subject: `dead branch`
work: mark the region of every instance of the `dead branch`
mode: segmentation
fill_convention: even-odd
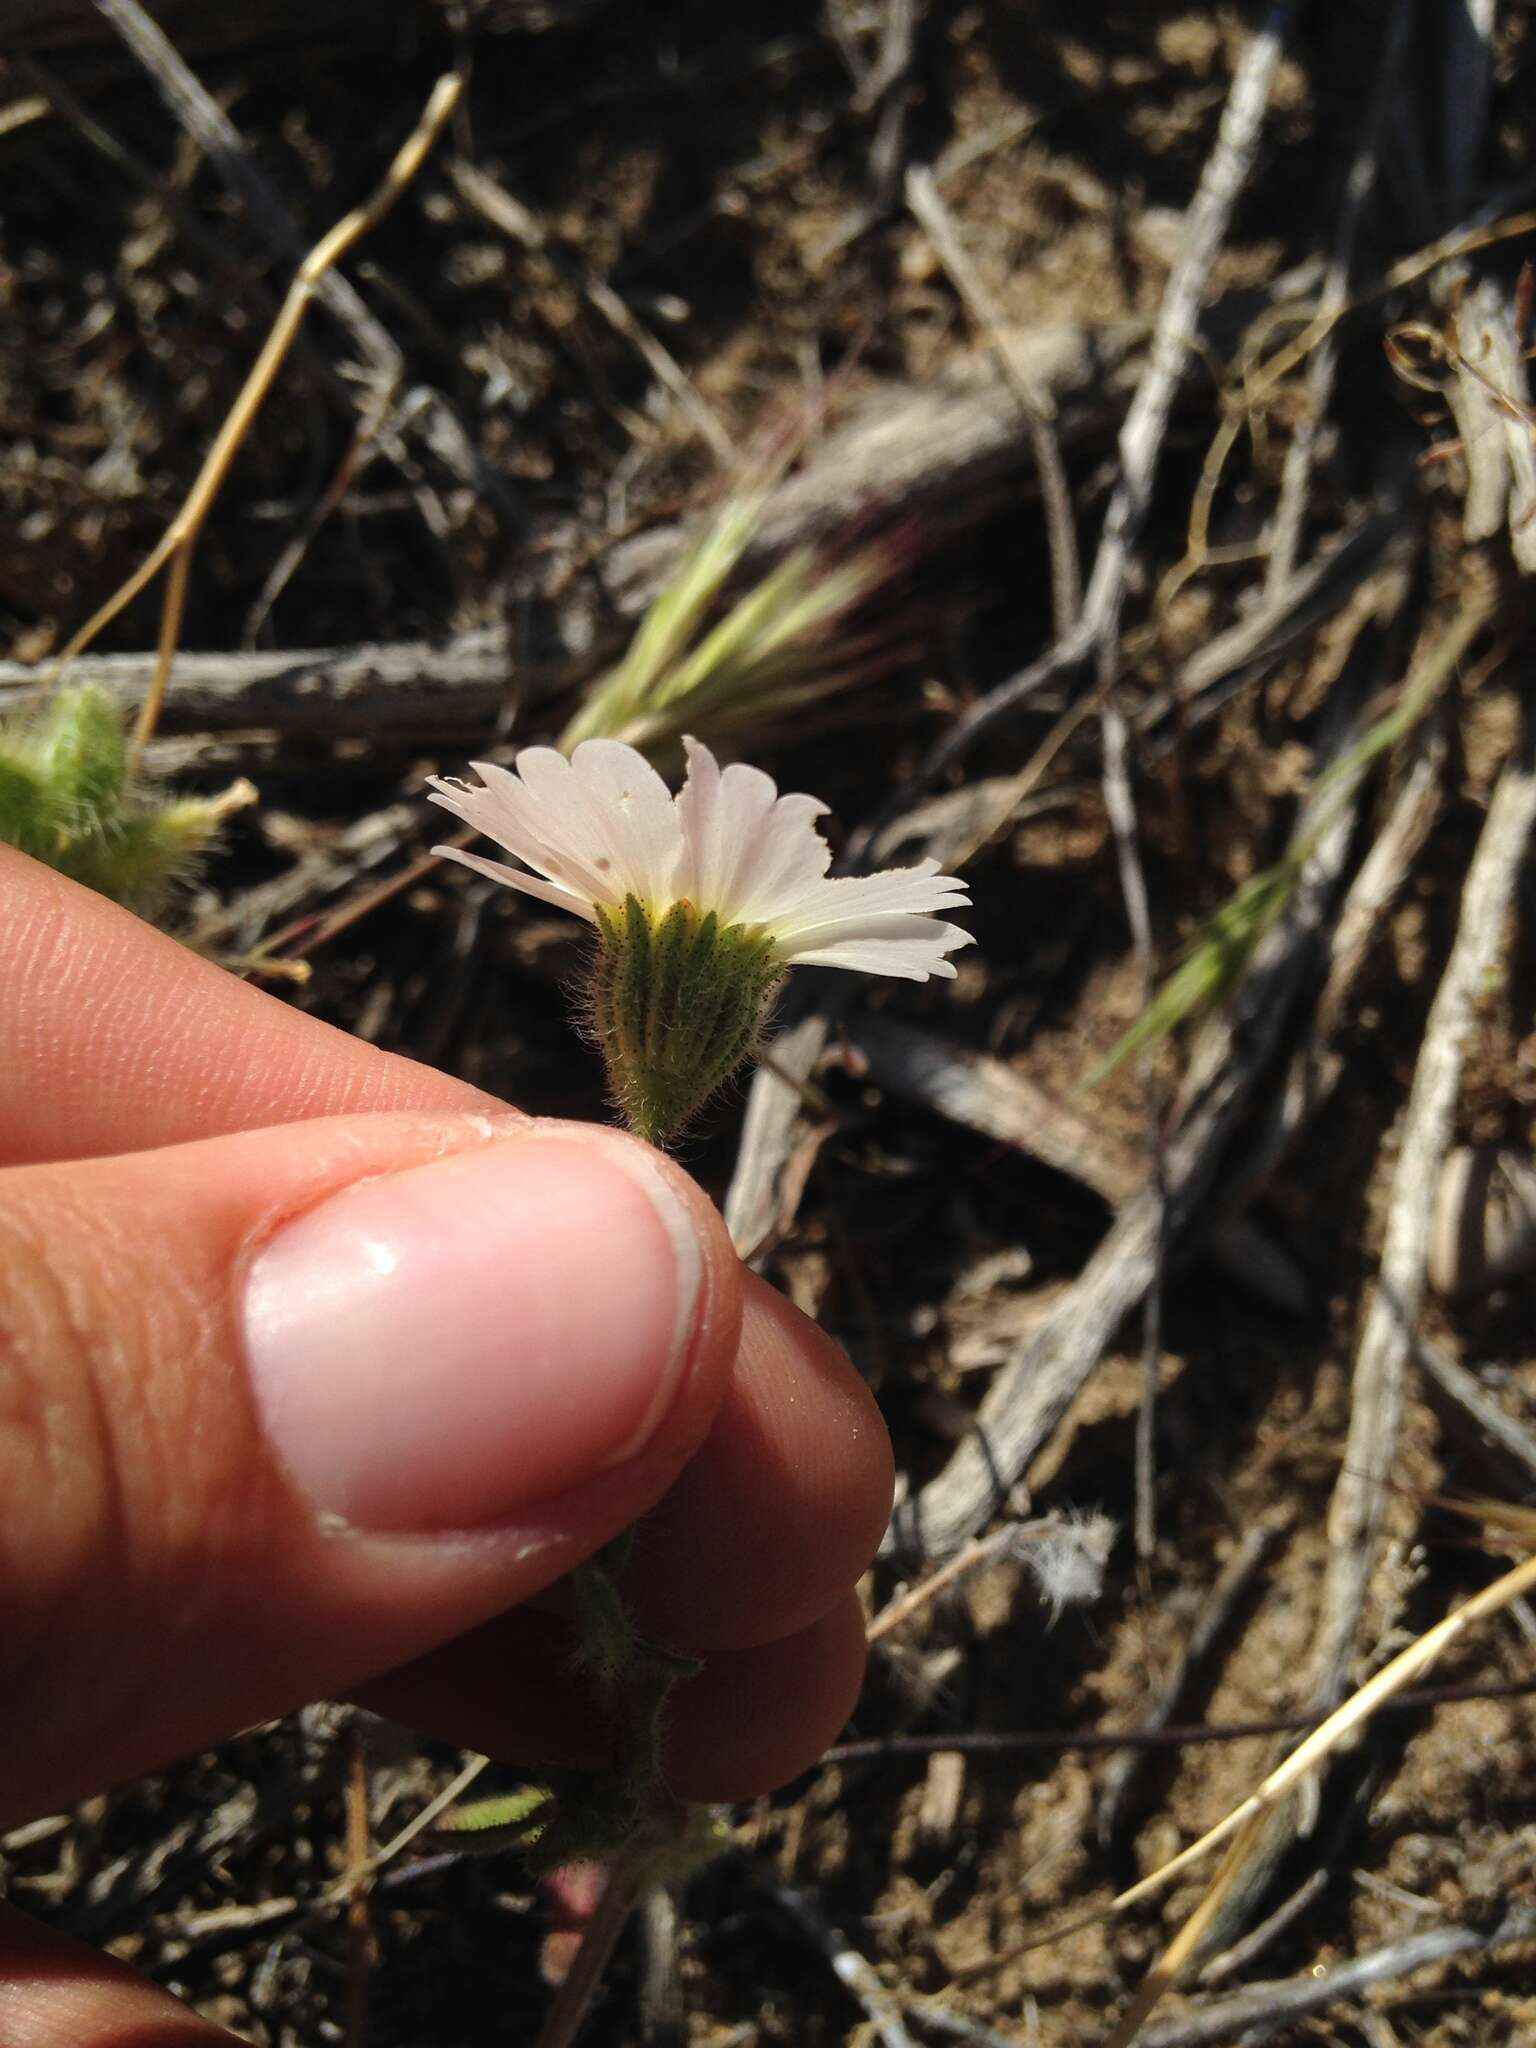
[[[1482,1385],[1477,1376],[1422,1334],[1416,1334],[1413,1343],[1414,1356],[1436,1391],[1471,1427],[1473,1432],[1519,1472],[1527,1489],[1536,1488],[1536,1432],[1505,1410]]]
[[[1486,540],[1507,526],[1514,563],[1525,574],[1536,574],[1536,406],[1532,402],[1509,287],[1500,280],[1485,276],[1467,290],[1451,319],[1450,378],[1444,390],[1460,435],[1467,478],[1462,524],[1468,541]]]
[[[979,1528],[1019,1478],[1099,1361],[1125,1317],[1140,1301],[1156,1270],[1163,1206],[1154,1187],[1144,1186],[1124,1207],[1086,1268],[1037,1334],[995,1378],[972,1429],[938,1477],[896,1510],[884,1550],[941,1556]],[[1353,809],[1346,802],[1324,832],[1285,913],[1262,943],[1230,1015],[1210,1025],[1195,1053],[1182,1118],[1167,1147],[1167,1226],[1169,1246],[1176,1251],[1206,1196],[1261,1074],[1266,1070],[1300,986],[1345,858]]]
[[[1273,1716],[1259,1720],[1112,1729],[949,1730],[919,1734],[895,1734],[838,1743],[823,1753],[817,1768],[876,1761],[919,1758],[946,1751],[979,1758],[1054,1752],[1100,1753],[1132,1748],[1167,1750],[1185,1746],[1244,1741],[1281,1734],[1306,1733],[1319,1727],[1322,1717],[1316,1712]],[[1381,1714],[1402,1714],[1475,1700],[1530,1697],[1536,1690],[1536,1677],[1487,1685],[1469,1684],[1406,1688],[1377,1704]]]
[[[500,625],[462,635],[440,646],[425,642],[277,652],[180,654],[161,722],[167,731],[212,732],[262,729],[300,735],[367,736],[386,742],[487,734],[507,705],[513,685],[508,635]],[[153,653],[75,657],[70,679],[103,687],[128,708],[142,702],[157,664]],[[24,663],[0,662],[0,713],[22,709],[37,689],[39,670]],[[548,674],[518,680],[519,693],[548,694],[553,680]]]
[[[847,862],[857,867],[878,835],[916,802],[979,737],[1050,683],[1082,665],[1093,650],[1115,641],[1130,560],[1151,500],[1151,482],[1169,413],[1192,345],[1200,300],[1237,197],[1251,170],[1290,11],[1290,0],[1280,0],[1242,54],[1214,148],[1191,209],[1186,245],[1163,297],[1151,356],[1120,434],[1120,478],[1107,512],[1091,584],[1076,626],[1020,674],[996,687],[953,724],[915,773],[851,839]],[[752,1084],[748,1124],[725,1212],[739,1246],[766,1242],[773,1189],[795,1127],[795,1100],[780,1082],[760,1071]],[[803,1047],[808,1075],[826,1041],[806,1018]],[[1144,1279],[1116,1315],[1116,1322],[1150,1282]]]
[[[1516,879],[1536,818],[1536,774],[1527,733],[1500,778],[1465,883],[1457,935],[1429,1015],[1402,1127],[1378,1276],[1367,1311],[1354,1371],[1349,1431],[1328,1517],[1329,1547],[1318,1628],[1308,1682],[1310,1698],[1322,1702],[1338,1696],[1355,1650],[1369,1584],[1376,1566],[1387,1482],[1396,1447],[1404,1396],[1404,1371],[1424,1293],[1435,1190],[1452,1131],[1466,1037],[1480,993],[1498,957]]]
[[[1447,1926],[1407,1938],[1350,1961],[1289,1979],[1257,1984],[1141,2034],[1137,2048],[1194,2048],[1241,2039],[1245,2044],[1262,2041],[1306,2016],[1362,1994],[1371,1987],[1456,1956],[1536,1938],[1536,1907],[1512,1906],[1491,1920]]]
[[[965,2014],[940,2005],[931,2000],[908,2001],[905,2006],[907,2017],[940,2037],[970,2044],[970,2048],[1021,2048],[1016,2035],[1006,2035]],[[1032,2032],[1026,2037],[1026,2048],[1038,2048],[1039,2034],[1038,2008],[1031,1998],[1026,2009],[1033,2018]]]
[[[1202,1985],[1214,1985],[1241,1974],[1250,1962],[1269,1947],[1299,1919],[1328,1887],[1332,1877],[1330,1870],[1320,1866],[1313,1869],[1287,1897],[1237,1941],[1200,1967],[1199,1980]]]
[[[1289,0],[1278,0],[1240,59],[1212,151],[1186,220],[1183,242],[1159,308],[1148,362],[1120,436],[1121,474],[1108,510],[1081,621],[1097,651],[1104,804],[1114,838],[1117,868],[1146,1007],[1154,993],[1155,965],[1150,902],[1142,861],[1129,761],[1129,732],[1118,689],[1120,625],[1131,563],[1151,501],[1151,490],[1173,401],[1195,340],[1201,304],[1235,206],[1251,171],[1290,14]],[[1154,1544],[1154,1424],[1165,1255],[1169,1243],[1168,1164],[1162,1141],[1163,1121],[1144,1067],[1145,1114],[1151,1165],[1146,1195],[1156,1210],[1150,1271],[1140,1293],[1143,1317],[1142,1392],[1137,1431],[1135,1516],[1138,1553],[1148,1557]]]
[[[848,1021],[845,1034],[867,1061],[874,1081],[956,1123],[1014,1147],[1083,1185],[1117,1209],[1135,1195],[1143,1176],[1142,1164],[1130,1153],[1106,1141],[1094,1120],[1036,1087],[1025,1075],[1006,1063],[882,1015],[865,1012]],[[1287,1257],[1254,1227],[1240,1222],[1213,1230],[1206,1249],[1230,1277],[1285,1313],[1297,1313],[1304,1304],[1302,1282]]]
[[[930,514],[946,532],[970,525],[1012,495],[1032,455],[1011,386],[990,360],[980,356],[932,387],[885,385],[857,402],[848,419],[820,441],[810,461],[773,491],[743,562],[748,574],[790,547],[832,539],[856,521]],[[1064,446],[1107,431],[1129,389],[1145,328],[1136,323],[1093,328],[1062,321],[1013,335],[1010,345],[1015,367],[1054,409],[1058,437]],[[692,521],[648,531],[617,543],[602,561],[604,588],[621,611],[632,616],[662,584],[693,537]]]
[[[921,10],[920,0],[888,0],[879,53],[856,96],[855,106],[874,112],[875,131],[870,144],[869,165],[874,207],[886,212],[897,203],[906,148],[908,117],[919,91],[914,75]]]
[[[270,730],[428,744],[488,734],[503,720],[510,702],[537,704],[595,672],[660,588],[694,534],[692,521],[670,523],[612,545],[597,564],[608,617],[597,616],[590,591],[580,585],[547,596],[529,593],[515,670],[511,639],[503,625],[483,627],[445,641],[270,652],[180,654],[161,726],[168,731]],[[1006,386],[990,364],[977,363],[969,374],[940,389],[882,386],[769,499],[746,565],[749,572],[783,552],[830,537],[851,525],[895,522],[943,505],[952,531],[988,518],[1030,458],[1018,412]],[[1135,330],[1097,334],[1067,323],[1024,338],[1037,374],[1053,395],[1063,436],[1081,436],[1107,428],[1126,375]],[[129,706],[141,703],[156,668],[154,654],[74,658],[71,675],[104,686]],[[21,708],[38,683],[37,668],[0,660],[0,713]]]
[[[355,206],[302,256],[277,317],[205,457],[191,488],[151,553],[71,637],[53,663],[52,675],[98,639],[102,631],[164,570],[165,579],[156,659],[134,728],[129,761],[135,764],[154,733],[179,642],[192,563],[202,525],[290,349],[301,330],[309,307],[338,260],[392,210],[420,167],[462,93],[462,77],[452,72],[439,78],[418,120],[367,199]],[[136,0],[102,0],[103,5],[136,7]]]
[[[759,1887],[778,1909],[821,1952],[837,1977],[863,2010],[874,2037],[886,2048],[917,2048],[904,2023],[901,2006],[870,1963],[822,1913],[809,1896],[773,1881],[765,1875],[758,1878]]]
[[[1248,42],[1233,79],[1214,148],[1189,211],[1184,243],[1161,303],[1148,363],[1140,378],[1118,442],[1121,473],[1106,515],[1085,602],[1076,625],[1024,669],[987,693],[954,722],[913,774],[857,837],[851,852],[859,858],[872,838],[917,801],[973,745],[1054,680],[1073,672],[1116,640],[1131,561],[1150,502],[1152,482],[1172,403],[1194,342],[1199,307],[1235,202],[1251,170],[1291,8],[1291,0],[1275,0],[1263,26]]]
[[[1148,365],[1132,401],[1120,439],[1121,475],[1109,508],[1082,616],[1093,645],[1107,644],[1117,633],[1130,564],[1150,503],[1152,485],[1173,399],[1195,340],[1198,316],[1214,262],[1225,238],[1235,205],[1250,176],[1292,9],[1291,0],[1277,0],[1245,48],[1233,78],[1214,147],[1186,218],[1183,243],[1159,308]]]
[[[1420,731],[1401,786],[1381,828],[1347,892],[1331,937],[1329,974],[1317,1006],[1313,1064],[1334,1033],[1389,908],[1402,887],[1432,828],[1440,804],[1440,778],[1446,752],[1446,736],[1440,724],[1431,721]],[[1343,1064],[1336,1058],[1322,1090],[1327,1093]]]
[[[1401,570],[1418,543],[1408,495],[1406,468],[1390,480],[1371,509],[1319,545],[1316,554],[1281,585],[1262,596],[1251,611],[1211,638],[1181,665],[1170,688],[1150,694],[1138,707],[1132,721],[1137,731],[1155,730],[1176,706],[1183,722],[1195,723],[1219,709],[1229,686],[1258,680],[1328,620],[1338,615],[1374,577]]]
[[[1226,1184],[1228,1200],[1240,1212],[1265,1185],[1302,1132],[1329,1101],[1344,1070],[1344,1059],[1334,1043],[1343,1013],[1381,931],[1388,908],[1401,889],[1433,823],[1440,801],[1440,777],[1446,749],[1444,734],[1437,726],[1420,728],[1408,772],[1379,833],[1348,888],[1330,934],[1327,980],[1288,1065],[1284,1086],[1274,1099],[1270,1114],[1243,1163]]]
[[[836,996],[817,1010],[814,996],[804,995],[794,1016],[785,1019],[772,1042],[772,1065],[760,1064],[751,1082],[733,1174],[723,1207],[724,1219],[738,1253],[748,1263],[759,1256],[781,1226],[779,1183],[791,1153],[805,1088],[824,1050],[840,1005]],[[796,1001],[792,991],[786,1010]]]
[[[238,9],[209,7],[204,0],[155,0],[154,15],[187,47],[220,52],[301,45],[310,52],[319,38],[346,36],[348,47],[396,38],[409,18],[409,7],[396,0],[245,0]],[[107,54],[94,46],[111,42],[111,32],[92,0],[4,0],[3,29],[7,51],[35,50],[69,52],[90,48],[94,62]]]
[[[965,249],[953,219],[943,201],[931,168],[913,165],[906,174],[907,205],[929,239],[971,317],[992,348],[1023,419],[1034,457],[1045,511],[1051,566],[1054,632],[1059,640],[1076,623],[1081,601],[1080,574],[1070,492],[1054,431],[1052,402],[1033,377],[1026,359],[1014,346],[1001,312]]]
[[[1286,452],[1279,498],[1272,528],[1264,588],[1266,598],[1273,596],[1292,576],[1303,529],[1314,456],[1331,401],[1338,363],[1337,325],[1352,298],[1355,249],[1360,223],[1377,178],[1381,137],[1388,108],[1395,90],[1413,11],[1409,0],[1393,0],[1365,125],[1346,179],[1344,200],[1317,310],[1330,321],[1329,329],[1309,361],[1304,388],[1304,409]]]
[[[524,249],[536,253],[553,269],[578,286],[595,310],[637,351],[659,383],[670,392],[721,465],[734,465],[739,454],[722,422],[657,336],[646,327],[604,279],[579,277],[574,261],[563,258],[538,217],[480,167],[458,158],[447,167],[456,188],[469,205]]]

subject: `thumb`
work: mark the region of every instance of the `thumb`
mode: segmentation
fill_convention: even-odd
[[[740,1272],[719,1219],[685,1175],[619,1133],[504,1117],[381,1114],[309,1122],[123,1157],[0,1171],[0,1621],[8,1651],[0,1677],[0,1725],[25,1733],[0,1763],[0,1817],[43,1811],[309,1698],[340,1691],[455,1636],[543,1588],[656,1502],[703,1439],[735,1358]]]

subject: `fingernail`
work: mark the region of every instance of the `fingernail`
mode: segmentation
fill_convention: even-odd
[[[360,1528],[395,1531],[474,1527],[551,1496],[638,1452],[665,1413],[683,1364],[701,1281],[702,1255],[689,1216],[660,1173],[602,1143],[518,1137],[355,1186],[287,1225],[252,1263],[244,1300],[245,1342],[256,1400],[269,1439],[293,1479],[315,1504]]]

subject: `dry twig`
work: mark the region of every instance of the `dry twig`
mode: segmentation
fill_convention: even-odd
[[[1536,1488],[1536,1432],[1507,1411],[1485,1389],[1477,1377],[1426,1336],[1415,1333],[1413,1347],[1416,1360],[1441,1395],[1470,1422],[1476,1432],[1521,1473],[1528,1488]]]
[[[1194,341],[1199,311],[1213,265],[1256,157],[1264,118],[1292,12],[1291,0],[1277,0],[1244,50],[1232,82],[1214,147],[1186,218],[1183,243],[1160,305],[1147,369],[1136,392],[1120,438],[1121,476],[1109,509],[1084,609],[1092,645],[1105,645],[1117,631],[1131,559],[1150,505],[1151,489],[1173,399]]]
[[[1013,1486],[1092,1371],[1128,1313],[1140,1301],[1156,1270],[1163,1210],[1155,1189],[1145,1188],[1124,1207],[1090,1262],[1032,1341],[997,1375],[978,1413],[977,1423],[939,1475],[897,1510],[884,1548],[941,1556],[976,1530]],[[1229,1018],[1216,1020],[1198,1046],[1185,1093],[1186,1109],[1167,1147],[1167,1216],[1170,1247],[1176,1249],[1196,1214],[1274,1049],[1299,987],[1348,847],[1352,809],[1346,802],[1324,832],[1282,917],[1261,943]]]
[[[917,2048],[904,2022],[901,2004],[883,1983],[874,1968],[822,1914],[812,1900],[792,1888],[775,1883],[763,1876],[759,1883],[767,1896],[820,1950],[838,1978],[862,2008],[876,2038],[887,2048]]]
[[[1526,575],[1536,574],[1536,406],[1532,403],[1510,290],[1502,281],[1486,276],[1466,291],[1453,313],[1445,346],[1452,372],[1444,390],[1459,432],[1467,475],[1463,522],[1468,541],[1486,540],[1507,527],[1514,564]]]
[[[1254,2045],[1339,2002],[1355,1999],[1372,1986],[1402,1977],[1425,1966],[1484,1949],[1536,1939],[1536,1908],[1516,1904],[1492,1918],[1427,1930],[1351,1960],[1308,1971],[1296,1978],[1255,1984],[1139,2035],[1138,2048],[1210,2048],[1237,2041]]]
[[[136,758],[154,732],[180,634],[192,558],[201,528],[229,469],[318,291],[338,260],[389,211],[417,171],[461,94],[463,80],[451,73],[439,80],[418,122],[370,197],[336,224],[304,257],[264,345],[181,507],[147,559],[72,637],[54,662],[55,674],[87,646],[164,568],[167,578],[156,659],[134,733],[133,749]],[[103,8],[142,17],[134,0],[97,0]]]
[[[734,465],[738,452],[721,420],[658,337],[651,332],[605,279],[585,278],[578,285],[594,309],[636,350],[658,381],[670,392],[719,463]],[[456,159],[448,168],[454,184],[469,205],[524,249],[536,253],[571,277],[575,266],[559,262],[544,226],[534,214],[478,165]]]
[[[1070,493],[1053,425],[1054,411],[1048,393],[1035,382],[1027,358],[1015,345],[998,306],[965,249],[954,220],[941,197],[931,168],[912,166],[906,174],[907,204],[929,239],[972,318],[991,347],[1020,411],[1030,442],[1040,482],[1050,555],[1054,630],[1058,640],[1069,633],[1077,619],[1081,601],[1080,575]]]
[[[1043,1091],[1012,1065],[879,1013],[861,1012],[846,1024],[846,1037],[867,1061],[874,1081],[954,1122],[1010,1145],[1074,1180],[1117,1209],[1136,1195],[1143,1178],[1143,1163],[1107,1139],[1093,1118]],[[1305,1286],[1290,1259],[1254,1225],[1240,1219],[1217,1225],[1202,1248],[1236,1281],[1282,1312],[1297,1314],[1305,1305]]]
[[[167,701],[164,730],[197,733],[268,731],[298,735],[367,736],[376,743],[414,744],[426,737],[482,736],[504,710],[512,689],[512,655],[506,629],[498,625],[469,631],[443,643],[420,642],[240,653],[181,653],[176,660],[176,693]],[[104,688],[126,708],[143,703],[158,665],[152,653],[76,657],[71,664],[74,681]],[[22,708],[38,689],[39,670],[28,663],[0,661],[0,715]],[[536,671],[518,685],[535,702],[556,687],[553,672]]]
[[[1250,39],[1237,68],[1213,149],[1188,215],[1184,243],[1161,303],[1148,364],[1140,379],[1119,439],[1121,472],[1107,512],[1084,605],[1075,626],[1022,671],[987,693],[956,720],[915,772],[854,840],[850,855],[860,858],[873,838],[928,790],[974,743],[1055,680],[1078,669],[1117,639],[1129,569],[1151,498],[1151,488],[1171,406],[1193,344],[1200,303],[1235,204],[1251,170],[1291,8],[1291,0],[1276,0],[1262,28]]]
[[[95,5],[154,83],[171,114],[205,154],[274,253],[295,264],[305,257],[306,241],[250,153],[234,124],[138,0],[94,0]],[[456,476],[499,512],[505,523],[520,524],[508,487],[481,460],[466,429],[444,396],[420,385],[412,393],[413,411],[428,421],[431,449]],[[345,277],[334,273],[317,281],[316,297],[350,334],[376,384],[397,393],[407,367],[402,350]]]
[[[1394,0],[1383,41],[1376,82],[1359,142],[1349,170],[1335,239],[1319,300],[1319,312],[1336,322],[1350,303],[1356,242],[1362,217],[1376,184],[1380,142],[1387,109],[1394,93],[1413,12],[1411,0]],[[1302,414],[1286,452],[1279,498],[1272,527],[1264,587],[1266,599],[1275,595],[1292,577],[1303,528],[1314,456],[1331,400],[1338,364],[1336,329],[1331,326],[1308,364]]]
[[[1171,1880],[1238,1836],[1250,1845],[1257,1824],[1291,1797],[1333,1753],[1357,1736],[1386,1702],[1401,1694],[1412,1680],[1428,1670],[1469,1628],[1525,1598],[1536,1585],[1536,1556],[1531,1556],[1501,1575],[1400,1651],[1331,1713],[1263,1779],[1258,1787],[1201,1837],[1104,1906],[1045,1933],[1027,1946],[1046,1946],[1077,1930],[1119,1915],[1131,1906],[1164,1890]],[[1238,1866],[1236,1859],[1225,1859],[1217,1884],[1223,1893],[1234,1881]]]
[[[1403,1123],[1378,1275],[1369,1305],[1355,1364],[1349,1431],[1328,1518],[1328,1558],[1309,1682],[1310,1696],[1321,1703],[1336,1697],[1355,1648],[1370,1579],[1375,1568],[1388,1474],[1395,1454],[1404,1394],[1404,1371],[1423,1294],[1435,1185],[1452,1130],[1465,1041],[1475,1004],[1498,957],[1514,886],[1536,818],[1536,774],[1527,733],[1501,775],[1465,884],[1456,942],[1432,1004]]]

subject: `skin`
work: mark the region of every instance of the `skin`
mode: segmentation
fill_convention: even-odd
[[[678,1693],[667,1770],[680,1794],[708,1800],[745,1798],[797,1775],[836,1734],[856,1698],[865,1652],[854,1586],[877,1545],[891,1499],[890,1447],[870,1398],[838,1347],[738,1263],[707,1201],[675,1166],[664,1166],[705,1247],[705,1295],[680,1385],[654,1436],[638,1454],[522,1511],[482,1539],[335,1537],[296,1494],[259,1432],[228,1300],[250,1246],[252,1188],[288,1205],[482,1141],[487,1112],[503,1144],[523,1135],[507,1107],[448,1077],[358,1043],[219,971],[114,907],[0,846],[0,1456],[0,1602],[9,1652],[0,1679],[0,1826],[17,1824],[315,1697],[343,1695],[509,1761],[595,1763],[605,1752],[603,1719],[572,1675],[556,1585],[573,1564],[643,1515],[629,1590],[642,1628],[704,1658],[703,1674]],[[230,2039],[109,1961],[0,1910],[0,2036],[10,2048],[189,2048]]]

